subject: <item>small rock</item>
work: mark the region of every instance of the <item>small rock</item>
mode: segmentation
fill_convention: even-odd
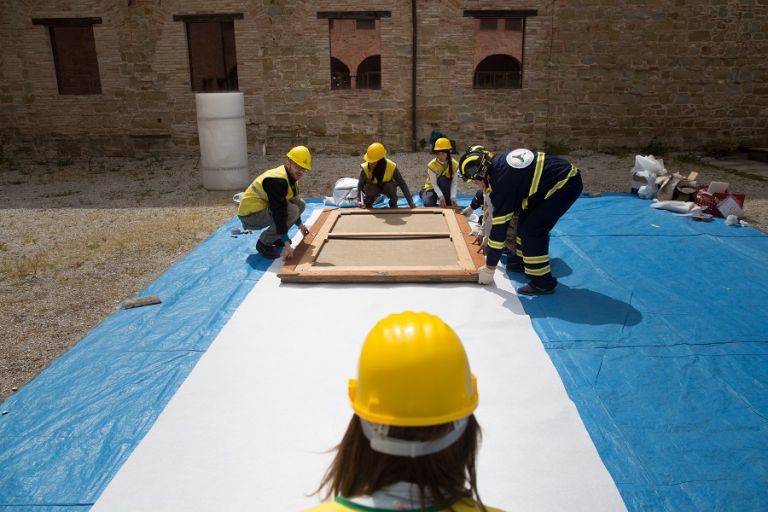
[[[7,410],[3,410],[2,413],[2,415],[6,415],[10,412]]]
[[[18,387],[13,387],[11,388],[12,392],[16,392],[18,389]]]

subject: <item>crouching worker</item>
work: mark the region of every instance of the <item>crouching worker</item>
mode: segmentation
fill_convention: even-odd
[[[373,204],[380,194],[388,196],[390,208],[396,208],[398,200],[397,191],[398,186],[402,191],[411,209],[416,207],[408,187],[405,181],[394,162],[386,158],[387,152],[385,147],[380,142],[374,142],[367,149],[358,179],[358,208],[372,208]]]
[[[448,138],[442,137],[436,140],[432,150],[436,157],[427,164],[427,175],[424,187],[419,193],[425,207],[433,207],[438,205],[443,208],[457,205],[456,199],[458,179],[458,162],[451,156],[452,144]]]
[[[478,402],[477,386],[461,342],[454,331],[437,317],[426,313],[404,312],[387,316],[376,324],[365,339],[359,361],[357,379],[349,380],[349,395],[354,412],[331,465],[324,476],[318,492],[326,488],[326,497],[334,499],[308,510],[313,511],[450,511],[457,512],[498,510],[483,505],[478,495],[476,472],[476,461],[481,435],[479,426],[473,414]]]
[[[480,268],[478,282],[483,285],[492,283],[495,270],[508,236],[508,226],[515,216],[519,214],[515,247],[507,263],[507,270],[525,273],[530,282],[517,290],[519,294],[536,295],[553,293],[558,281],[551,274],[549,250],[550,231],[581,194],[583,186],[579,169],[569,162],[559,157],[522,148],[507,152],[495,154],[475,144],[461,157],[459,165],[462,178],[487,191],[492,213],[492,225],[486,251],[486,265]]]
[[[301,215],[305,208],[305,203],[299,196],[299,181],[305,173],[311,169],[311,154],[306,146],[296,146],[289,151],[284,165],[264,172],[256,178],[243,194],[237,213],[244,229],[257,230],[267,227],[261,234],[256,245],[257,250],[264,258],[277,259],[282,248],[284,259],[290,259],[294,253],[287,233],[290,226],[296,224],[304,237],[309,234],[309,230],[302,224]]]

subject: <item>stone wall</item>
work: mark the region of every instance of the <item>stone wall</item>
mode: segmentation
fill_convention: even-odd
[[[655,139],[666,146],[694,149],[722,141],[768,146],[768,4],[763,0],[703,0],[699,2],[632,0],[527,1],[457,0],[417,3],[416,138],[411,137],[412,18],[410,1],[288,1],[118,0],[42,0],[36,1],[0,0],[0,140],[33,150],[49,143],[76,153],[129,154],[141,149],[197,151],[195,104],[190,82],[185,25],[173,15],[224,13],[243,13],[234,21],[240,90],[245,94],[249,150],[276,154],[299,142],[321,152],[361,154],[371,141],[380,140],[395,151],[426,145],[432,130],[443,131],[463,145],[476,141],[498,149],[521,145],[540,146],[547,141],[583,148],[636,147]],[[472,87],[476,19],[463,16],[464,9],[537,9],[538,15],[526,18],[522,90],[477,90]],[[329,20],[317,17],[318,11],[353,11],[390,11],[380,22],[382,89],[330,89]],[[32,17],[102,17],[102,24],[93,25],[102,85],[102,95],[59,96],[47,28],[31,24]]]

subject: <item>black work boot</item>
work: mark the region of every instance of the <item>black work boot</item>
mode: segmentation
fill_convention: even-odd
[[[522,287],[517,290],[518,294],[529,295],[542,295],[554,293],[557,281],[553,276],[546,279],[531,280],[528,284]]]
[[[269,246],[260,240],[258,240],[256,246],[258,253],[262,256],[268,259],[275,259],[279,256],[281,248],[273,246]]]

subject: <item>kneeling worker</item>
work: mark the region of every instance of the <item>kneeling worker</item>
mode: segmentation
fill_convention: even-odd
[[[358,180],[358,207],[371,208],[380,193],[386,195],[389,199],[389,208],[396,208],[398,199],[397,194],[398,185],[403,193],[411,209],[416,207],[408,187],[405,181],[394,162],[386,158],[387,152],[384,146],[378,142],[374,142],[368,148],[365,154]]]
[[[310,233],[301,220],[301,215],[305,208],[305,203],[299,196],[298,182],[306,172],[311,169],[311,154],[306,146],[296,146],[289,151],[284,165],[265,171],[256,178],[244,193],[237,212],[244,229],[256,230],[268,227],[261,234],[256,246],[257,251],[265,258],[276,260],[282,247],[284,259],[290,259],[293,255],[293,251],[288,233],[289,226],[296,224],[304,237]]]
[[[478,403],[477,385],[461,341],[451,327],[432,314],[406,311],[388,316],[378,322],[368,334],[363,344],[358,367],[358,378],[349,380],[349,396],[354,414],[321,485],[333,499],[310,509],[314,512],[403,511],[501,512],[482,504],[478,495],[476,471],[481,429],[473,413]]]

